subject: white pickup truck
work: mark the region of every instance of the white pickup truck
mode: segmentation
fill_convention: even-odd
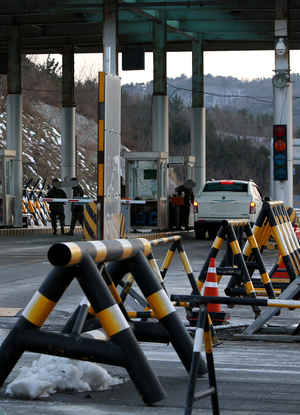
[[[204,239],[207,231],[209,239],[214,239],[220,227],[221,221],[225,219],[246,219],[250,220],[251,225],[255,222],[263,203],[263,199],[262,194],[258,186],[251,180],[247,181],[235,180],[211,180],[206,183],[195,197],[193,205],[194,215],[194,227],[196,239]]]

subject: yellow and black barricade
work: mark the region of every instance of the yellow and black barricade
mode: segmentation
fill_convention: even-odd
[[[166,398],[164,390],[139,346],[138,341],[153,341],[171,343],[187,371],[190,371],[193,346],[193,341],[183,323],[178,316],[173,305],[157,277],[153,272],[146,257],[150,254],[152,246],[146,238],[129,240],[95,241],[72,243],[61,243],[53,245],[48,252],[48,259],[54,267],[32,299],[15,325],[0,347],[0,385],[2,385],[23,353],[27,351],[125,367],[144,402],[150,405]],[[74,278],[78,281],[85,295],[84,299],[71,318],[71,322],[64,327],[61,333],[56,333],[39,330],[55,306]],[[136,323],[132,322],[115,288],[120,280],[130,272],[137,283],[157,320],[155,323],[142,321]],[[87,321],[88,316],[92,321],[97,320],[97,327],[102,335],[98,336],[95,330],[89,331]],[[201,355],[197,374],[202,375],[207,372],[207,365]]]

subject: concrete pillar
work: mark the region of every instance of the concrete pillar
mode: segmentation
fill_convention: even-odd
[[[118,0],[104,0],[103,3],[103,68],[104,72],[112,73],[113,74],[118,75],[118,15]]]
[[[192,65],[193,69],[192,80],[192,99],[191,122],[191,155],[195,157],[194,174],[194,180],[196,184],[195,193],[197,193],[204,184],[206,180],[206,117],[204,105],[204,84],[203,61],[203,47],[202,40],[192,42]]]
[[[284,200],[285,205],[293,207],[293,134],[292,111],[292,85],[290,81],[289,44],[288,46],[288,6],[286,1],[282,2],[275,2],[275,19],[274,23],[275,45],[275,76],[282,76],[284,81],[282,83],[274,82],[276,78],[273,79],[273,119],[274,124],[287,124],[287,145],[288,167],[288,180],[284,181],[275,181],[270,185],[274,184],[274,200]]]
[[[22,212],[22,189],[23,175],[22,152],[22,105],[21,82],[21,39],[19,26],[8,26],[8,62],[7,85],[7,95],[6,99],[7,107],[7,131],[6,135],[7,145],[7,149],[11,149],[16,151],[16,155],[14,160],[13,185],[13,193],[15,197],[15,227],[23,227]]]
[[[169,143],[168,139],[169,133],[168,110],[168,95],[153,95],[152,120],[152,151],[169,152]]]
[[[154,70],[153,93],[152,120],[152,151],[161,151],[169,153],[169,129],[168,104],[166,70],[166,30],[165,25],[154,23],[153,38],[153,54]]]
[[[206,180],[206,142],[205,138],[206,126],[206,119],[205,108],[201,107],[192,107],[191,112],[191,155],[195,157],[194,174],[194,180],[196,184],[195,191],[195,195],[204,184]]]
[[[63,48],[63,63],[62,86],[62,97],[61,120],[61,132],[62,136],[61,143],[61,177],[63,181],[66,177],[69,179],[76,176],[76,144],[75,121],[74,83],[74,53],[72,45],[65,45]],[[70,225],[71,215],[70,204],[66,204],[65,208],[66,220],[66,225]],[[68,198],[72,197],[72,188],[65,188]]]

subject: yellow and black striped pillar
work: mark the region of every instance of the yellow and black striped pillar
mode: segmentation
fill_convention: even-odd
[[[102,240],[104,239],[104,176],[105,172],[104,168],[105,142],[105,83],[105,72],[99,72],[99,91],[98,114],[98,171],[97,194],[97,239]]]
[[[84,214],[83,231],[83,240],[87,241],[94,240],[98,239],[97,232],[97,203],[93,202],[89,203],[85,206]],[[119,217],[120,227],[120,236],[121,240],[126,238],[125,225],[125,220],[124,216],[121,212],[120,215],[120,219]],[[117,217],[116,220],[118,220]]]

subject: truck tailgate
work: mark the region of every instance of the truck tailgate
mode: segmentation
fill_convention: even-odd
[[[220,198],[216,198],[204,197],[204,199],[202,195],[201,202],[199,199],[199,207],[198,215],[199,219],[210,218],[210,219],[217,218],[245,218],[249,217],[249,210],[250,198],[246,196],[241,200],[237,200],[232,197]]]

